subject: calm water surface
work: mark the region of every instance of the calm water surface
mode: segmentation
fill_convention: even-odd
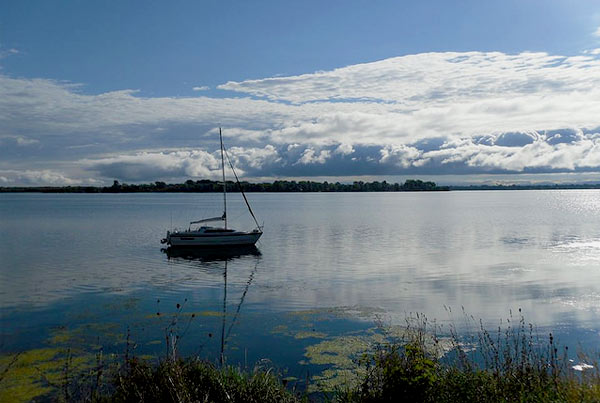
[[[140,351],[158,352],[165,324],[159,321],[176,313],[176,303],[184,304],[179,319],[183,327],[184,314],[197,313],[185,336],[185,351],[216,358],[223,333],[230,361],[253,362],[268,357],[276,365],[300,374],[307,347],[327,338],[371,328],[376,316],[391,324],[401,323],[409,312],[421,312],[441,322],[463,323],[462,310],[492,327],[520,307],[527,320],[542,328],[552,328],[565,343],[578,343],[595,350],[600,335],[600,191],[502,191],[419,193],[332,193],[248,194],[256,214],[265,224],[265,232],[254,251],[227,256],[196,255],[173,256],[161,250],[160,240],[171,226],[185,227],[190,220],[219,214],[220,194],[118,194],[114,195],[0,194],[0,352],[9,352],[45,344],[60,330],[67,329],[109,341],[120,340],[128,327],[140,343]],[[235,228],[252,228],[250,218],[237,194],[229,199],[229,218]]]

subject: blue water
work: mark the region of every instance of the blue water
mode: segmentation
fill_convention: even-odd
[[[296,336],[301,330],[331,337],[371,328],[376,320],[399,325],[410,312],[420,312],[441,323],[451,322],[460,327],[464,321],[462,310],[492,327],[520,308],[528,321],[543,329],[552,329],[564,343],[578,344],[593,350],[600,340],[600,192],[595,190],[567,191],[499,191],[419,193],[332,193],[248,194],[251,204],[266,228],[256,250],[227,256],[171,256],[161,250],[160,240],[171,227],[186,227],[189,221],[219,214],[221,194],[0,194],[0,351],[8,352],[37,347],[61,329],[77,329],[82,339],[96,339],[121,350],[127,328],[143,353],[160,354],[164,349],[165,321],[177,313],[176,304],[184,304],[177,322],[181,333],[191,313],[196,313],[181,343],[182,351],[217,360],[224,328],[227,360],[251,365],[263,359],[299,375],[306,347],[322,339]],[[230,221],[233,228],[252,229],[252,221],[238,195],[232,194],[228,203]]]

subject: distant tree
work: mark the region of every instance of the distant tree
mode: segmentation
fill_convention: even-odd
[[[294,181],[278,180],[271,183],[258,183],[240,182],[239,186],[234,181],[227,181],[227,192],[236,192],[240,189],[249,192],[347,192],[392,191],[446,191],[451,189],[447,186],[437,186],[434,182],[409,179],[402,185],[395,183],[391,184],[386,181],[378,182],[370,182],[356,181],[351,184],[309,181],[302,180],[298,182]],[[115,179],[111,187],[84,187],[76,186],[54,187],[28,187],[8,188],[0,187],[0,192],[28,192],[79,193],[83,192],[90,193],[102,192],[106,193],[147,192],[222,192],[222,182],[205,179],[194,181],[190,179],[178,184],[168,184],[162,181],[146,184],[125,184]],[[487,185],[483,185],[475,188],[482,189],[515,189],[532,188],[528,187],[509,185],[496,185],[492,187]],[[589,188],[591,185],[561,185],[561,188]],[[454,187],[454,189],[474,189],[473,185],[464,187]],[[600,183],[591,187],[600,188]],[[546,188],[557,188],[554,184]]]

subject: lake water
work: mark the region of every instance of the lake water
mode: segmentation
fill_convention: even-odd
[[[323,351],[326,341],[373,336],[375,323],[401,324],[411,312],[420,312],[441,323],[452,323],[460,328],[465,322],[463,311],[492,328],[520,308],[526,319],[544,332],[551,328],[561,342],[595,351],[600,338],[600,192],[595,190],[567,191],[484,191],[424,193],[277,193],[248,195],[257,216],[264,224],[264,233],[255,250],[224,256],[206,254],[174,255],[161,250],[160,240],[171,226],[186,227],[188,221],[220,213],[221,194],[0,194],[0,353],[60,345],[86,350],[102,345],[116,352],[123,351],[128,331],[139,355],[158,356],[165,353],[164,337],[173,319],[176,334],[181,335],[180,352],[217,361],[223,348],[227,362],[251,366],[265,359],[285,374],[300,378],[343,364],[322,359],[338,353]],[[251,229],[252,222],[238,194],[229,195],[229,220],[234,228]]]

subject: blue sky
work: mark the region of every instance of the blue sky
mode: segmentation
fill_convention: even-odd
[[[593,1],[517,1],[327,1],[284,2],[280,1],[107,2],[9,1],[0,3],[0,185],[109,183],[114,179],[130,182],[211,178],[218,173],[214,128],[222,124],[237,165],[247,179],[306,178],[342,180],[423,177],[443,183],[600,180],[600,92],[600,5]]]

